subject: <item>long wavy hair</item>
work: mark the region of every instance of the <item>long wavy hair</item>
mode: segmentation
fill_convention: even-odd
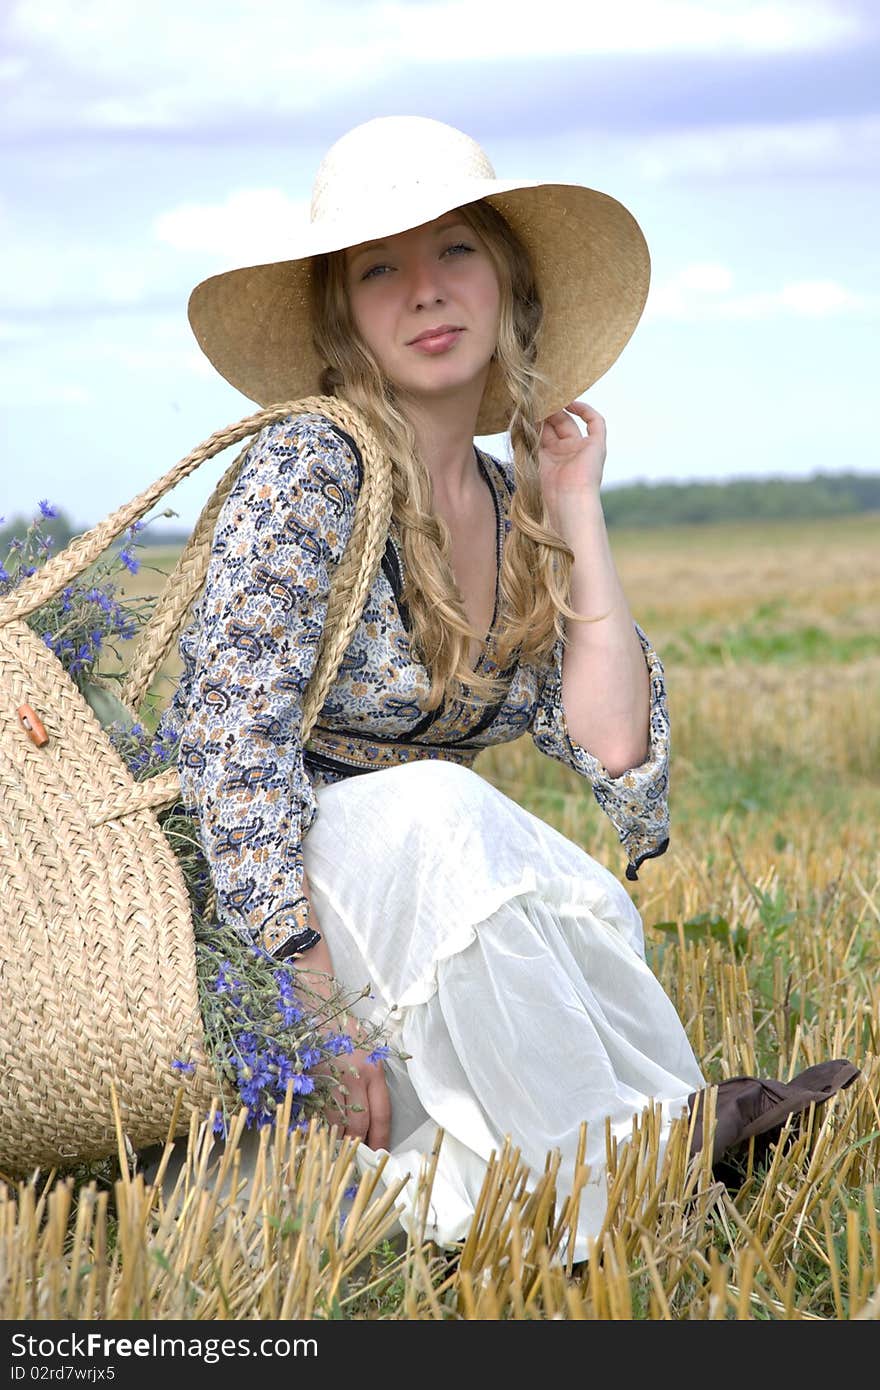
[[[312,310],[313,342],[325,366],[321,384],[322,393],[342,397],[361,409],[389,450],[392,466],[393,514],[403,546],[406,575],[402,595],[412,619],[410,639],[413,656],[428,669],[431,684],[421,708],[434,711],[444,698],[470,703],[501,700],[510,684],[503,674],[514,661],[546,666],[558,638],[564,638],[563,617],[585,622],[569,606],[573,552],[551,527],[540,484],[538,450],[542,422],[533,420],[536,384],[545,380],[535,366],[544,310],[529,253],[501,214],[483,199],[457,209],[485,244],[499,279],[501,313],[495,357],[514,405],[509,429],[516,481],[510,507],[511,526],[503,551],[495,638],[478,673],[467,664],[470,643],[485,636],[470,627],[451,566],[451,534],[446,521],[433,510],[431,474],[417,451],[414,430],[401,409],[398,394],[355,328],[347,294],[344,251],[325,253],[312,258]]]

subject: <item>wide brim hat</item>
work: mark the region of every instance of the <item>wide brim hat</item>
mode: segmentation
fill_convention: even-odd
[[[501,213],[530,253],[544,310],[535,365],[550,383],[536,390],[535,422],[577,399],[610,368],[625,347],[643,312],[650,281],[650,256],[645,238],[634,216],[611,195],[577,184],[518,179],[499,180],[483,148],[463,132],[429,117],[378,117],[349,130],[325,153],[314,182],[309,220],[293,237],[288,258],[215,274],[197,285],[189,299],[188,317],[201,349],[223,377],[261,407],[321,392],[321,374],[328,364],[320,360],[313,345],[311,319],[311,258],[421,226],[450,211],[483,198]],[[498,364],[492,361],[476,425],[476,435],[503,433],[509,427],[513,406]]]

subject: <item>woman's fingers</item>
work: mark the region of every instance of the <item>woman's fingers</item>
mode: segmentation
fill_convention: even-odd
[[[338,1125],[344,1136],[359,1139],[373,1148],[388,1148],[390,1143],[391,1105],[384,1069],[381,1059],[373,1063],[367,1062],[365,1051],[360,1051],[348,1056],[339,1068],[340,1073],[337,1083],[332,1089],[329,1102],[323,1117],[326,1123]],[[327,1063],[321,1063],[315,1072],[327,1074]]]
[[[324,1120],[330,1125],[338,1125],[344,1137],[357,1138],[372,1148],[387,1148],[391,1139],[391,1099],[385,1077],[385,1070],[381,1062],[358,1061],[349,1056],[343,1064],[339,1080],[331,1094],[331,1101],[324,1112]],[[345,1095],[338,1088],[345,1085]]]
[[[584,420],[591,435],[595,435],[605,430],[605,422],[604,417],[584,402],[575,401],[566,406],[567,411],[577,415]]]
[[[548,416],[544,422],[545,427],[549,427],[558,439],[581,438],[581,432],[572,416],[576,416],[583,420],[591,437],[604,436],[606,427],[604,418],[583,401],[573,401],[563,409]]]
[[[544,424],[550,428],[558,438],[574,437],[579,434],[577,425],[563,409],[546,417]]]

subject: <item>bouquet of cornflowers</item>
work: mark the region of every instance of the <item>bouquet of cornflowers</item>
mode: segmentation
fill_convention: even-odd
[[[345,1028],[351,1006],[369,993],[369,985],[354,995],[336,987],[328,998],[309,988],[291,961],[278,961],[259,946],[214,917],[215,897],[193,816],[179,803],[158,815],[159,823],[178,860],[190,899],[194,927],[198,994],[208,1055],[217,1075],[220,1106],[214,1121],[215,1133],[227,1135],[230,1117],[226,1094],[230,1088],[247,1108],[248,1126],[272,1125],[281,1114],[289,1088],[292,1094],[289,1129],[307,1129],[312,1119],[332,1110],[349,1111],[342,1059],[357,1046]],[[138,573],[142,562],[135,554],[145,522],[135,522],[120,546],[30,615],[28,624],[55,654],[92,709],[136,781],[152,777],[176,764],[177,740],[135,720],[112,688],[126,678],[117,642],[130,642],[152,613],[157,597],[128,595],[119,580]],[[7,593],[49,558],[53,543],[43,524],[58,514],[45,499],[22,537],[13,537],[0,567],[0,595]],[[368,1050],[369,1061],[386,1058],[392,1051],[379,1026],[360,1023],[357,1045]],[[192,1073],[196,1063],[180,1057],[171,1064],[178,1073]],[[108,652],[116,658],[117,670],[99,669]]]

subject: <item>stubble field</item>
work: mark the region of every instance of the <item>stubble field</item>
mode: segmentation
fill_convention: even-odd
[[[277,1146],[260,1195],[244,1203],[217,1197],[192,1154],[180,1200],[167,1207],[127,1166],[0,1186],[2,1316],[194,1318],[673,1318],[843,1319],[880,1317],[880,1125],[877,1051],[880,981],[880,518],[873,515],[820,523],[732,525],[612,533],[613,550],[630,606],[664,661],[672,727],[671,844],[664,857],[646,862],[629,890],[644,919],[651,962],[677,1006],[709,1080],[751,1072],[783,1079],[825,1057],[848,1057],[863,1076],[769,1156],[770,1169],[750,1163],[735,1190],[715,1180],[705,1164],[685,1172],[683,1136],[673,1136],[660,1177],[651,1174],[651,1116],[632,1145],[610,1156],[613,1188],[606,1227],[589,1267],[569,1271],[547,1256],[565,1233],[548,1218],[553,1167],[528,1198],[513,1154],[500,1154],[480,1217],[457,1260],[416,1239],[399,1248],[386,1239],[391,1213],[369,1200],[338,1229],[339,1194],[352,1179],[350,1144],[335,1148],[320,1132]],[[542,756],[526,738],[482,754],[476,770],[624,877],[624,858],[613,830],[578,775]],[[174,556],[142,551],[145,562],[131,588],[155,593]],[[165,667],[165,694],[178,669],[173,658]]]

